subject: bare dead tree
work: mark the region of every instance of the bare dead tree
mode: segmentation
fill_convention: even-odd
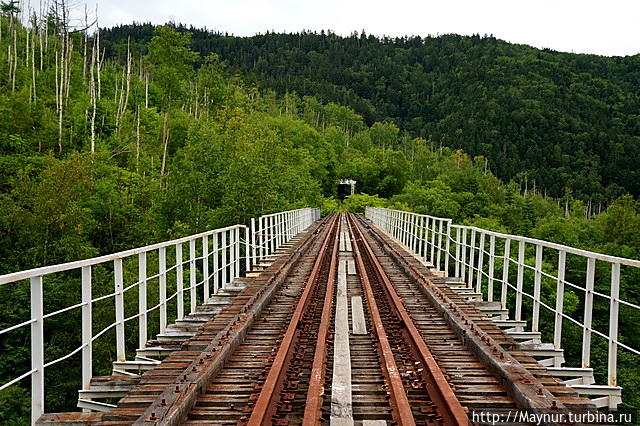
[[[97,59],[99,54],[97,42],[98,43],[97,36],[94,41],[92,52],[91,64],[89,73],[90,75],[90,95],[92,106],[92,110],[90,119],[91,137],[91,153],[95,153],[95,147],[96,137],[95,126],[97,110],[97,92],[96,75]]]
[[[140,105],[137,105],[136,110],[136,116],[137,120],[136,129],[136,172],[139,172],[140,149],[140,143],[141,139],[140,134]]]
[[[148,73],[145,73],[145,108],[148,108],[149,106],[149,77]]]
[[[37,100],[37,89],[36,72],[35,57],[36,43],[36,39],[42,37],[38,37],[38,28],[37,17],[34,12],[32,19],[32,29],[33,27],[32,36],[31,63],[32,91],[31,93],[32,97],[32,101],[35,103]]]
[[[128,40],[127,47],[127,62],[126,66],[123,70],[123,77],[121,85],[120,95],[118,99],[118,108],[116,114],[116,133],[119,133],[121,120],[123,118],[127,108],[130,90],[131,78],[132,58],[130,48],[130,40]]]
[[[161,176],[165,175],[167,156],[168,149],[169,133],[170,132],[168,124],[169,113],[165,112],[164,116],[162,137],[163,141],[163,154],[161,166]]]
[[[83,41],[83,77],[86,81],[87,75],[87,56],[88,34],[88,16],[87,7],[85,3],[84,12],[84,18],[85,28]]]

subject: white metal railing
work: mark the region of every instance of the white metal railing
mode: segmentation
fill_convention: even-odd
[[[446,276],[451,272],[491,302],[498,298],[501,308],[512,310],[515,321],[526,321],[532,332],[540,331],[541,308],[553,317],[553,342],[555,349],[561,349],[562,338],[569,338],[563,331],[563,323],[580,327],[582,336],[581,369],[591,369],[592,335],[605,339],[608,348],[606,361],[607,385],[598,387],[592,394],[606,395],[594,401],[598,405],[615,409],[620,400],[617,379],[617,357],[619,348],[635,355],[640,355],[640,349],[623,343],[619,334],[619,312],[621,307],[633,311],[634,316],[640,312],[640,306],[620,298],[621,268],[628,268],[630,273],[638,273],[640,261],[597,253],[536,239],[500,233],[469,226],[454,225],[451,219],[382,208],[367,207],[366,215],[374,224],[383,229],[423,259],[431,263]],[[599,330],[593,323],[594,300],[608,308],[609,319],[607,330]],[[567,288],[578,297],[579,306],[573,315],[566,313],[564,307]],[[584,273],[584,283],[578,284],[567,280],[570,262],[573,277]],[[563,361],[563,357],[555,357],[552,367],[559,368]],[[523,304],[523,297],[529,300],[531,306]],[[511,254],[517,244],[517,258]],[[509,271],[513,264],[515,274]],[[503,270],[499,275],[498,266]],[[596,277],[600,285],[596,286]]]
[[[241,258],[245,258],[245,271],[249,271],[259,260],[272,253],[284,243],[319,219],[319,209],[306,208],[262,216],[256,221],[251,218],[251,227],[236,225],[209,231],[174,240],[89,259],[17,272],[0,276],[0,285],[18,285],[22,282],[30,285],[30,319],[0,330],[0,336],[25,327],[30,326],[31,356],[31,369],[18,375],[0,386],[1,391],[27,378],[31,378],[31,416],[33,424],[45,411],[45,369],[67,359],[81,352],[82,389],[88,389],[93,373],[93,343],[110,330],[115,329],[116,361],[123,362],[127,359],[126,336],[132,332],[126,328],[128,323],[138,319],[138,346],[142,350],[148,341],[148,317],[151,312],[159,311],[159,333],[164,333],[168,323],[168,307],[172,307],[171,318],[182,319],[185,315],[185,292],[189,313],[195,313],[198,301],[204,301],[241,275]],[[45,361],[45,339],[44,326],[47,319],[77,309],[81,310],[80,346],[57,359]],[[56,274],[66,274],[65,279],[79,281],[80,299],[77,304],[45,313],[45,278]],[[114,321],[95,334],[93,310],[96,303],[113,299]],[[91,273],[98,269],[106,274],[113,285],[104,295],[94,296],[97,284]],[[137,287],[138,300],[136,312],[127,317],[126,307],[131,311],[130,292]],[[158,303],[149,308],[148,294],[152,290]],[[184,283],[184,267],[189,269],[188,284]],[[168,279],[172,284],[172,294],[167,295]],[[152,266],[153,272],[149,275],[148,266]],[[200,289],[203,293],[200,299],[197,293]],[[9,355],[3,350],[0,356]]]
[[[320,209],[316,208],[305,208],[290,211],[280,212],[261,216],[256,220],[251,218],[251,255],[252,263],[255,265],[274,253],[286,242],[316,221],[320,219]]]

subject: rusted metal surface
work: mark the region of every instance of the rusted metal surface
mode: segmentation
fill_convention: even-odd
[[[311,274],[304,287],[303,293],[297,305],[271,368],[247,424],[251,426],[257,426],[271,423],[271,416],[275,408],[274,399],[278,393],[282,391],[282,386],[285,379],[282,374],[285,369],[286,364],[291,358],[295,344],[295,339],[298,332],[298,326],[309,303],[313,288],[313,284],[319,276],[321,268],[326,261],[325,257],[329,248],[333,246],[332,260],[335,256],[335,242],[338,221],[336,216],[330,225],[331,229],[322,245],[320,252],[313,267]]]
[[[532,398],[545,402],[556,411],[590,408],[587,402],[555,379],[531,357],[517,350],[517,344],[476,308],[451,290],[444,279],[435,277],[399,246],[355,216],[336,215],[327,219],[313,232],[309,232],[254,280],[227,306],[157,367],[141,376],[139,382],[112,412],[93,416],[92,424],[100,420],[105,424],[200,424],[218,422],[237,424],[318,424],[330,421],[332,396],[342,395],[345,389],[333,393],[331,381],[335,348],[348,346],[353,392],[347,404],[354,422],[382,421],[400,424],[468,424],[468,410],[488,410],[497,413],[523,408],[547,406],[532,404]],[[346,279],[348,296],[363,298],[362,314],[368,333],[334,339],[336,320],[333,313],[337,264],[346,265],[350,260],[357,266],[355,273],[342,272],[339,284],[344,292]],[[352,236],[352,251],[338,252],[340,234]]]
[[[477,311],[447,287],[443,279],[427,276],[419,270],[421,266],[414,258],[395,244],[389,242],[388,238],[366,224],[362,225],[379,245],[383,253],[395,262],[411,281],[417,284],[422,294],[427,297],[429,303],[455,333],[457,337],[466,347],[470,349],[482,364],[498,377],[501,385],[516,402],[517,408],[529,410],[534,413],[562,413],[566,414],[570,411],[579,411],[592,410],[596,408],[584,398],[578,398],[576,393],[555,379],[547,380],[548,374],[537,375],[528,370],[534,367],[540,370],[540,366],[532,358],[516,351],[517,346],[505,340],[505,335],[501,331],[496,333],[488,332],[485,324],[481,324]],[[566,400],[570,404],[571,409],[562,402]]]
[[[310,377],[303,420],[303,424],[308,425],[319,424],[321,420],[321,411],[323,399],[327,352],[327,342],[330,329],[330,322],[332,309],[333,305],[339,242],[338,238],[334,238],[332,245],[331,258],[329,269],[329,275],[326,288],[322,314],[315,346],[315,352]]]
[[[427,376],[427,389],[432,400],[435,404],[436,411],[447,425],[468,425],[467,413],[458,400],[417,329],[401,301],[387,275],[377,259],[370,246],[356,225],[354,216],[349,216],[352,233],[355,239],[354,250],[356,254],[356,261],[367,288],[367,297],[370,305],[375,302],[367,279],[365,279],[366,271],[364,267],[363,254],[358,246],[361,245],[373,268],[384,285],[397,313],[403,322],[407,333],[412,345],[424,367],[423,371]],[[376,322],[376,329],[384,327]],[[404,425],[404,420],[400,417],[399,422]],[[405,402],[397,399],[398,404]]]
[[[187,416],[197,397],[211,379],[224,364],[225,360],[232,354],[235,347],[242,341],[254,322],[271,299],[287,275],[314,240],[314,234],[322,229],[322,225],[314,231],[307,232],[307,237],[295,250],[275,263],[272,271],[267,275],[266,280],[248,287],[236,299],[233,304],[225,308],[209,325],[205,325],[196,337],[189,340],[183,346],[194,350],[176,352],[185,361],[171,363],[172,357],[168,358],[170,377],[176,377],[168,383],[163,379],[164,390],[149,402],[147,407],[130,422],[136,424],[165,424],[174,425],[181,424]],[[120,403],[117,409],[102,418],[106,422],[132,419],[131,408]],[[155,381],[152,373],[148,380],[143,376],[141,391]]]
[[[374,328],[379,344],[383,367],[390,388],[391,396],[391,404],[393,409],[394,417],[398,424],[403,425],[415,425],[414,419],[402,379],[395,361],[392,349],[389,342],[368,277],[358,245],[354,243],[353,247],[357,268],[360,273],[361,280],[363,284],[365,294],[373,322]],[[353,234],[354,228],[350,226]]]

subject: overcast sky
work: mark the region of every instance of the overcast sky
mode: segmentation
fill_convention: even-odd
[[[313,1],[295,0],[97,0],[101,27],[125,23],[150,21],[155,24],[173,21],[239,35],[251,35],[272,30],[293,32],[305,29],[318,31],[330,29],[339,34],[347,35],[354,31],[364,31],[377,35],[417,35],[424,36],[448,33],[492,35],[508,41],[569,52],[624,56],[640,53],[640,0],[398,0],[317,0]],[[87,0],[90,10],[95,7],[96,0]],[[84,3],[84,0],[70,0],[76,4]]]

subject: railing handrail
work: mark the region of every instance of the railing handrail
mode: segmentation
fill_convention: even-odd
[[[633,356],[640,356],[640,348],[631,347],[619,333],[619,311],[622,306],[640,311],[640,305],[620,298],[622,267],[640,268],[640,260],[618,257],[533,238],[492,231],[473,226],[453,224],[451,219],[377,207],[367,207],[366,216],[418,256],[431,264],[445,275],[449,275],[451,261],[453,265],[452,275],[466,284],[465,290],[472,290],[473,297],[486,296],[488,302],[499,301],[502,318],[506,318],[506,312],[512,311],[516,322],[525,321],[523,325],[516,326],[516,330],[531,328],[531,332],[540,332],[541,308],[553,314],[553,347],[560,352],[563,335],[563,322],[567,321],[582,329],[582,341],[581,368],[590,369],[592,360],[592,334],[608,341],[607,370],[607,386],[600,386],[594,393],[605,397],[594,400],[597,406],[614,409],[621,401],[617,379],[617,350],[623,349]],[[597,297],[609,305],[608,333],[602,329],[606,324],[595,327],[593,321],[594,301]],[[576,318],[564,312],[564,298],[566,291],[581,292],[578,309],[584,314]],[[585,267],[584,280],[581,284],[571,282],[566,276],[567,271],[580,274],[579,270]],[[544,364],[560,368],[565,361],[557,353]],[[542,286],[542,278],[553,280],[555,289]],[[527,254],[527,248],[535,248],[535,262]],[[597,267],[598,260],[609,267],[609,273]],[[551,260],[553,271],[548,271],[544,260]],[[571,269],[568,269],[568,254],[572,254]],[[502,268],[501,278],[496,273],[496,265]],[[606,285],[602,280],[609,281],[604,290],[595,284]],[[503,246],[498,254],[498,241]],[[550,296],[556,303],[547,303]],[[518,256],[511,256],[514,248]],[[595,378],[591,377],[589,384],[594,383]],[[532,303],[524,303],[523,297]]]
[[[472,230],[496,237],[529,243],[542,246],[561,251],[611,263],[618,263],[622,265],[637,267],[640,267],[640,260],[619,257],[595,252],[564,245],[559,243],[555,243],[544,240],[510,234],[506,234],[473,226],[465,225],[456,225],[452,224],[451,227],[456,228]]]
[[[89,389],[92,376],[92,343],[108,331],[115,328],[116,361],[126,363],[126,326],[129,321],[138,320],[138,348],[145,348],[148,341],[148,314],[159,310],[159,332],[163,334],[168,324],[168,303],[175,299],[171,314],[177,321],[185,317],[185,307],[191,313],[195,313],[198,300],[197,292],[202,291],[202,300],[206,300],[242,274],[239,259],[245,259],[245,273],[260,260],[272,254],[293,237],[307,228],[321,217],[318,208],[302,208],[262,216],[250,220],[250,226],[238,224],[101,256],[1,275],[0,286],[30,279],[30,319],[0,330],[0,335],[29,326],[31,337],[31,369],[1,385],[0,390],[13,386],[27,377],[31,377],[31,420],[33,424],[45,412],[44,401],[45,391],[44,372],[46,368],[80,353],[82,357],[82,388]],[[45,362],[45,345],[44,320],[76,309],[81,311],[81,345],[52,361]],[[44,276],[67,271],[81,272],[79,291],[81,300],[69,306],[44,314]],[[106,279],[113,282],[113,292],[92,298],[92,266],[109,263],[113,264],[113,276]],[[94,334],[92,304],[108,299],[113,301],[115,309],[114,321]],[[125,293],[135,286],[138,290],[138,313],[125,317]],[[124,259],[137,258],[137,262],[127,266],[126,270],[137,269],[139,279],[132,283],[126,281]],[[147,274],[148,255],[157,255],[158,273]],[[151,285],[157,288],[158,303],[150,307],[147,292]],[[168,275],[175,275],[173,294],[167,295]],[[171,249],[175,254],[175,263],[168,267],[167,253]],[[183,256],[184,243],[188,244]]]
[[[141,247],[139,247],[106,255],[54,265],[40,267],[8,274],[0,275],[0,285],[8,284],[14,282],[38,276],[44,276],[53,273],[62,272],[87,266],[92,266],[114,260],[133,256],[142,253],[159,249],[165,247],[169,247],[174,245],[188,242],[192,240],[219,233],[235,229],[244,229],[247,225],[234,225],[221,228],[219,228],[192,235]]]
[[[557,250],[561,250],[570,253],[612,263],[617,263],[628,266],[640,267],[640,260],[619,257],[577,248],[530,237],[527,237],[493,231],[470,225],[463,225],[453,224],[452,219],[394,209],[389,209],[378,207],[367,207],[373,209],[384,209],[389,211],[405,213],[411,215],[426,217],[450,223],[451,228],[456,228],[472,230],[496,237],[540,245]]]

